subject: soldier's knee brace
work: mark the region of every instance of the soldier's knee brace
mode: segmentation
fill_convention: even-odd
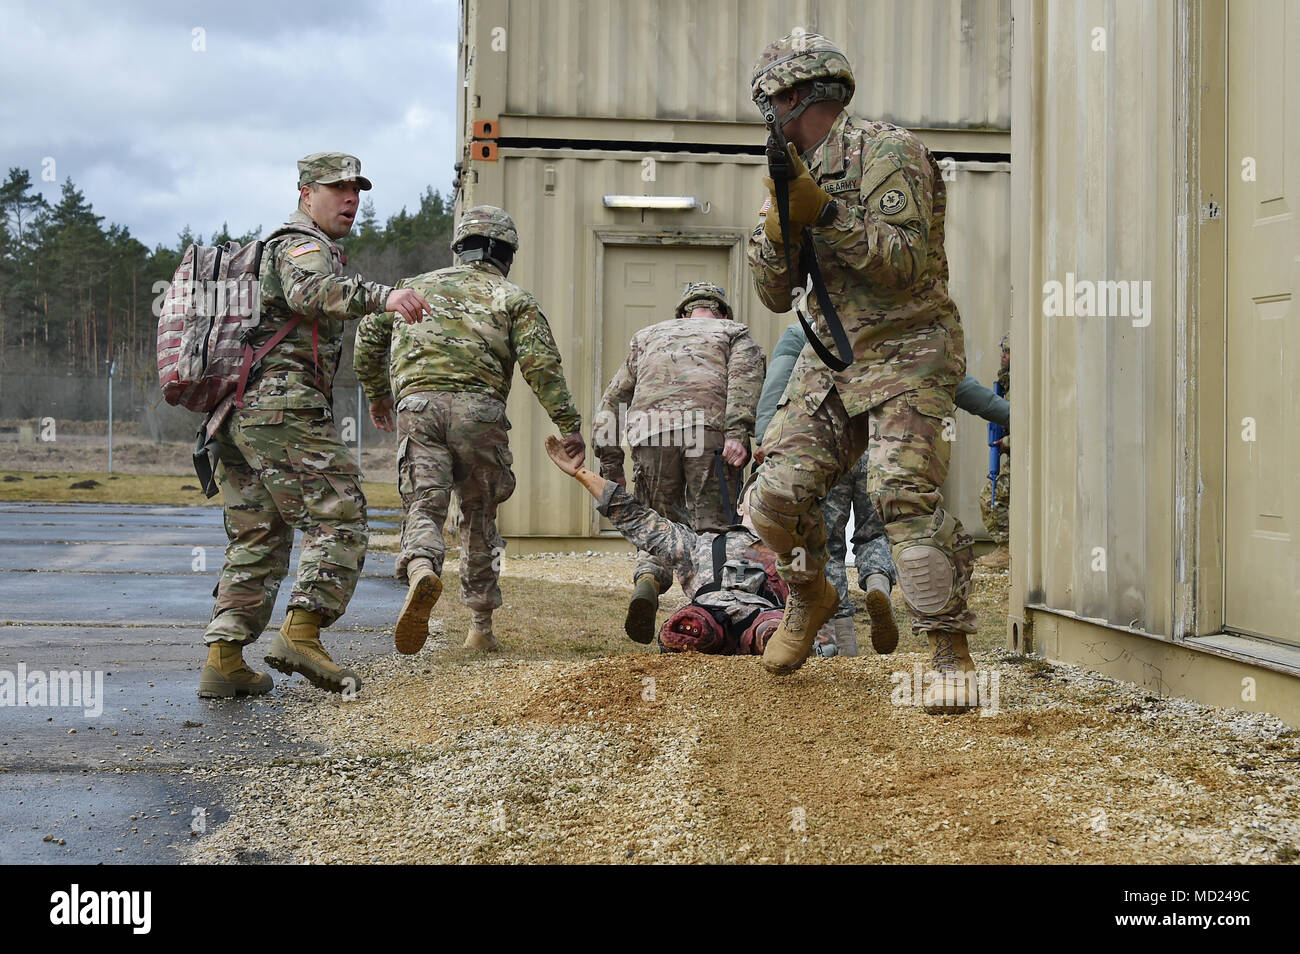
[[[892,549],[900,589],[907,604],[914,613],[921,616],[942,615],[956,608],[961,596],[959,570],[954,555],[957,521],[955,516],[942,510],[937,510],[929,525],[929,532],[927,536],[898,543]]]

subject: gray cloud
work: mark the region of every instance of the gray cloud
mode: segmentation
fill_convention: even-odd
[[[57,201],[59,184],[70,176],[101,216],[126,226],[145,244],[170,243],[186,224],[208,236],[226,220],[234,232],[278,224],[295,205],[297,157],[330,148],[356,153],[376,188],[370,195],[381,218],[416,204],[426,184],[447,192],[453,174],[458,12],[456,0],[360,4],[321,0],[311,4],[147,2],[117,6],[74,2],[52,7],[24,0],[10,6],[0,44],[0,84],[8,93],[0,103],[0,163],[29,169],[50,201]],[[44,158],[53,158],[57,182],[39,182]]]

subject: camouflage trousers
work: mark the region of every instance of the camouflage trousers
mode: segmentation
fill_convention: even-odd
[[[985,479],[982,484],[980,495],[980,505],[982,521],[994,542],[998,544],[1006,544],[1009,539],[1009,488],[1010,474],[1005,462],[996,480],[996,494],[993,481]]]
[[[268,625],[281,582],[288,572],[295,528],[303,532],[297,579],[287,606],[320,614],[323,627],[331,624],[346,610],[363,567],[368,535],[365,498],[360,485],[359,469],[348,448],[340,440],[329,408],[274,409],[235,409],[220,433],[217,478],[223,497],[224,521],[229,542],[215,596],[213,615],[204,635],[206,643],[227,640],[243,644],[255,641]]]
[[[688,447],[674,437],[658,435],[658,446],[642,445],[632,447],[633,475],[633,494],[645,505],[671,521],[688,525],[697,532],[714,532],[726,529],[731,523],[724,505],[719,474],[719,461],[722,467],[733,514],[741,483],[740,469],[727,464],[715,453],[723,447],[725,438],[721,432],[704,430],[704,439],[696,446]],[[639,551],[633,576],[634,580],[644,574],[654,575],[662,594],[670,589],[674,578],[672,570],[666,562],[646,551]]]
[[[406,512],[401,535],[401,553],[397,565],[397,579],[407,582],[406,567],[413,558],[427,558],[441,577],[446,549],[443,532],[453,492],[459,508],[461,602],[473,610],[489,611],[502,605],[499,576],[505,542],[497,531],[497,507],[511,496],[516,486],[507,432],[510,428],[504,403],[492,396],[470,392],[419,392],[405,396],[397,406],[398,450],[398,487]]]
[[[901,592],[913,615],[913,631],[975,632],[976,620],[967,603],[973,560],[973,541],[954,516],[943,510],[940,486],[946,476],[951,448],[943,430],[953,408],[952,390],[931,387],[904,392],[855,417],[850,417],[834,387],[819,402],[800,388],[791,387],[764,435],[768,455],[761,469],[751,501],[762,537],[778,554],[778,572],[793,585],[808,584],[823,572],[828,559],[827,534],[819,504],[866,451],[868,459],[869,489],[878,506],[892,549]]]
[[[885,574],[893,584],[896,580],[889,540],[869,490],[869,474],[868,457],[864,453],[822,501],[822,514],[827,530],[828,560],[825,573],[841,598],[834,618],[851,618],[854,614],[854,606],[848,594],[846,563],[847,550],[846,535],[849,516],[853,513],[855,525],[852,543],[860,587],[865,591],[867,578],[873,574]]]

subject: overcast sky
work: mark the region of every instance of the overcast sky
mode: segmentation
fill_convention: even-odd
[[[208,238],[225,220],[236,235],[259,226],[267,231],[285,219],[296,203],[296,159],[311,152],[333,150],[355,153],[375,187],[370,193],[381,221],[404,205],[413,209],[427,184],[446,194],[453,177],[458,0],[411,0],[278,2],[158,0],[106,4],[79,0],[6,0],[0,52],[0,163],[26,168],[51,203],[57,202],[60,184],[70,176],[105,221],[120,223],[145,244],[171,243],[187,224]],[[46,158],[54,159],[55,182],[40,179]]]

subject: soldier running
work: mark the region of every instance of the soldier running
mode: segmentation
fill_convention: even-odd
[[[711,282],[688,283],[672,318],[639,330],[630,341],[628,357],[607,387],[597,413],[594,441],[602,475],[627,489],[620,436],[625,436],[632,449],[635,496],[645,504],[672,521],[689,524],[696,532],[722,530],[730,524],[740,483],[740,469],[749,458],[755,411],[764,376],[765,356],[743,323],[736,321],[724,290]],[[628,637],[645,644],[653,640],[659,596],[672,586],[673,574],[667,562],[642,548],[633,574],[635,587],[624,624]],[[620,422],[626,423],[626,435],[620,435]]]
[[[560,355],[546,318],[532,295],[507,280],[520,241],[513,220],[503,209],[482,205],[464,212],[450,242],[458,264],[401,281],[399,287],[419,290],[431,303],[432,317],[418,325],[396,324],[390,312],[366,318],[356,330],[355,366],[369,401],[371,418],[380,429],[393,431],[394,394],[398,435],[398,487],[406,510],[396,574],[409,588],[395,627],[396,650],[405,654],[417,653],[427,640],[430,613],[442,591],[441,576],[446,548],[443,531],[453,491],[459,507],[461,601],[472,611],[472,622],[464,646],[486,652],[501,648],[493,632],[492,611],[502,604],[498,573],[505,544],[496,527],[497,509],[515,490],[505,405],[516,365],[564,438],[564,447],[580,461],[586,456],[580,418],[563,374]]]
[[[914,614],[913,629],[930,639],[933,680],[927,711],[963,711],[979,704],[967,687],[975,668],[966,642],[977,623],[967,604],[974,542],[953,514],[942,508],[941,488],[951,451],[942,431],[966,365],[959,312],[947,293],[948,270],[944,248],[945,188],[935,158],[913,134],[892,124],[854,120],[845,108],[856,86],[847,57],[824,36],[802,33],[773,42],[763,51],[752,74],[751,94],[770,99],[789,146],[794,176],[788,181],[790,261],[797,261],[802,242],[812,242],[829,293],[852,347],[853,361],[845,371],[834,372],[819,363],[811,348],[803,351],[765,437],[767,457],[751,500],[756,530],[775,551],[792,594],[782,624],[766,645],[763,664],[775,674],[790,674],[805,662],[819,628],[834,614],[840,598],[824,575],[828,542],[820,508],[823,499],[868,448],[871,487],[888,534],[904,600]],[[775,184],[767,179],[771,199],[749,242],[748,259],[760,299],[775,312],[787,312],[794,304],[791,288],[805,285],[804,269],[789,275]],[[824,337],[830,329],[814,295],[805,303],[816,328]]]
[[[202,698],[264,694],[274,686],[270,674],[254,672],[242,658],[242,647],[256,640],[269,622],[281,581],[288,570],[295,528],[304,532],[298,574],[284,623],[264,659],[282,673],[300,672],[316,686],[335,692],[360,690],[357,674],[332,661],[318,635],[344,613],[363,567],[368,531],[358,464],[337,434],[331,406],[331,386],[341,356],[344,321],[387,309],[415,322],[429,306],[420,293],[342,276],[343,253],[335,241],[350,233],[361,191],[373,188],[355,157],[340,153],[316,153],[298,161],[299,208],[264,248],[259,278],[261,319],[249,342],[257,349],[297,314],[301,322],[251,371],[242,408],[233,409],[218,433],[217,480],[221,489],[228,546],[205,639],[210,651],[197,690]]]

